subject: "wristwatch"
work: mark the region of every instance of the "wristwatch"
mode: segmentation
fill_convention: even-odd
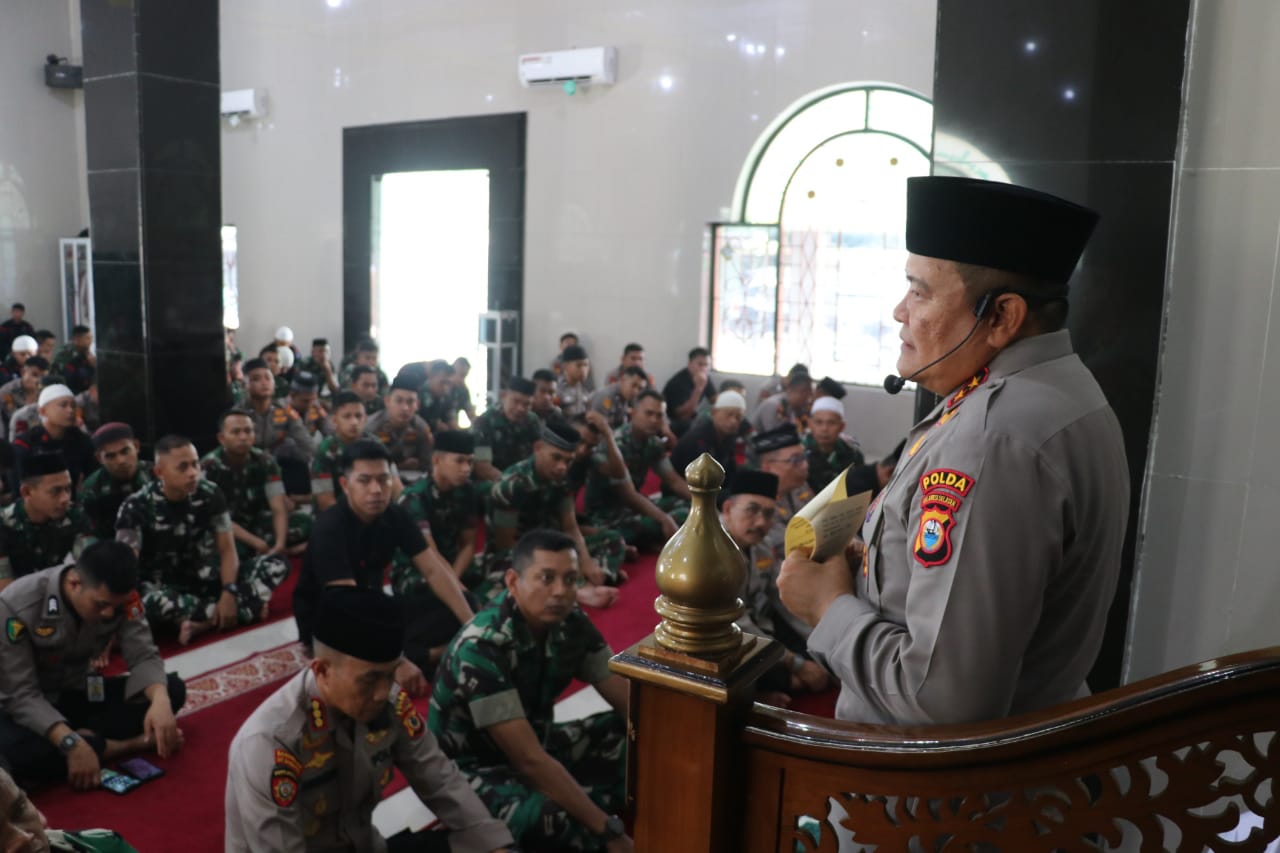
[[[238,597],[240,590],[239,585],[235,582],[223,584],[223,591],[231,593],[234,596]]]
[[[622,819],[616,815],[611,815],[606,818],[603,832],[599,834],[600,839],[607,842],[622,837],[625,833],[625,825]]]
[[[72,731],[63,737],[58,743],[58,747],[61,753],[65,755],[70,753],[76,746],[83,742],[83,738],[76,732]]]

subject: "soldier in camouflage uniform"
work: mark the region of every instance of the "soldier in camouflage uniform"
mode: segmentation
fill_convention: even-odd
[[[378,373],[374,368],[363,365],[357,365],[352,370],[350,384],[346,386],[359,397],[367,415],[371,416],[382,410],[384,406],[383,399],[379,391]]]
[[[337,375],[332,359],[330,346],[327,338],[316,338],[312,340],[311,354],[297,363],[297,371],[311,374],[315,379],[319,396],[322,400],[326,400],[339,390]]]
[[[67,465],[59,453],[37,453],[26,458],[19,500],[0,511],[0,590],[15,579],[67,561],[68,555],[76,555],[90,539],[89,524],[79,508],[71,504],[72,487]]]
[[[557,380],[556,376],[551,370],[543,368],[535,371],[531,377],[534,384],[534,392],[531,398],[531,411],[545,424],[555,420],[567,420],[562,410],[556,403],[556,388]]]
[[[429,465],[430,448],[433,436],[430,428],[424,420],[416,414],[418,399],[416,385],[404,375],[399,375],[393,382],[385,398],[385,408],[369,418],[366,428],[367,433],[378,440],[387,448],[393,464],[403,471],[424,471]]]
[[[419,403],[417,412],[433,432],[439,432],[458,429],[458,409],[452,391],[454,376],[454,369],[447,361],[437,360],[425,365],[425,375],[417,390]]]
[[[657,391],[643,391],[634,405],[630,421],[615,433],[615,440],[626,467],[626,477],[616,477],[604,449],[598,449],[593,456],[593,465],[588,478],[585,502],[587,517],[593,526],[617,530],[629,544],[639,546],[659,544],[670,538],[688,515],[690,494],[684,479],[676,472],[667,455],[667,447],[659,437],[664,423],[663,398]],[[671,494],[652,499],[642,492],[650,471],[656,474]]]
[[[428,724],[445,753],[455,760],[491,813],[505,821],[518,842],[535,849],[631,851],[632,847],[616,814],[624,805],[626,681],[607,670],[612,651],[573,598],[578,578],[577,544],[569,537],[551,530],[537,530],[526,534],[514,549],[514,564],[504,573],[504,591],[494,604],[476,615],[453,640],[441,663],[430,705]],[[554,723],[554,701],[574,677],[594,686],[613,709],[574,722]]]
[[[455,412],[465,412],[470,423],[474,423],[476,419],[476,413],[471,397],[471,393],[466,384],[466,380],[472,367],[470,361],[464,357],[459,357],[452,364],[454,371],[450,390],[451,404]]]
[[[117,539],[130,545],[139,556],[142,600],[150,624],[178,629],[178,642],[184,645],[200,634],[216,628],[230,628],[266,618],[272,592],[284,577],[287,565],[283,560],[259,557],[240,563],[236,553],[230,515],[224,495],[216,485],[202,478],[196,449],[188,439],[168,435],[156,443],[155,481],[124,501],[116,523]]]
[[[354,389],[356,377],[355,369],[362,366],[372,369],[377,380],[376,396],[381,397],[389,386],[389,380],[378,364],[379,348],[376,342],[366,338],[358,343],[354,352],[344,363],[340,379],[340,387]]]
[[[232,409],[221,415],[217,437],[221,446],[202,457],[201,464],[206,478],[220,488],[228,504],[239,560],[260,556],[283,561],[285,553],[296,554],[304,550],[311,526],[311,515],[301,511],[290,511],[279,466],[272,457],[254,446],[254,430],[252,420],[245,410]]]
[[[336,503],[339,479],[343,476],[342,455],[346,447],[366,434],[367,417],[360,399],[351,391],[339,391],[333,398],[333,412],[331,418],[334,434],[321,441],[311,465],[311,489],[316,512],[322,512]],[[403,488],[397,469],[392,465],[392,502],[399,498]]]
[[[101,467],[87,477],[79,492],[80,503],[89,522],[94,536],[101,539],[110,539],[115,537],[115,524],[119,509],[126,498],[152,481],[151,462],[139,459],[139,445],[130,426],[123,423],[107,423],[94,432],[92,439],[96,457]]]
[[[66,343],[55,352],[52,362],[51,373],[58,375],[61,382],[77,394],[87,389],[93,383],[96,370],[96,359],[91,349],[93,341],[92,331],[86,326],[77,325],[73,327],[71,340]]]
[[[605,587],[619,582],[626,546],[621,535],[611,530],[598,530],[585,536],[577,523],[573,496],[568,487],[567,472],[581,438],[576,428],[566,423],[554,423],[545,427],[532,456],[508,469],[490,491],[486,536],[487,594],[498,591],[511,560],[511,549],[519,537],[533,529],[548,528],[562,531],[576,543],[582,574],[590,584],[579,589],[579,602],[593,606],[607,606],[616,600],[616,590]]]
[[[474,442],[469,432],[453,430],[440,434],[433,447],[431,472],[406,489],[399,504],[421,531],[428,547],[449,567],[465,589],[476,589],[483,584],[485,576],[480,563],[476,559],[476,535],[480,511],[480,499],[471,478],[474,461]],[[406,622],[405,657],[427,672],[433,672],[441,654],[460,626],[428,582],[420,567],[409,555],[397,549],[392,561],[391,582],[394,595],[402,604]],[[469,593],[463,593],[473,611],[479,609],[479,597]]]
[[[801,440],[793,424],[785,423],[774,430],[755,434],[751,442],[753,453],[759,461],[759,469],[774,474],[780,480],[773,525],[765,541],[780,564],[786,557],[784,546],[786,527],[792,517],[814,497],[814,492],[807,484],[808,462]]]
[[[836,397],[824,396],[814,401],[808,421],[810,431],[804,435],[803,442],[808,462],[808,485],[815,493],[819,492],[840,474],[851,467],[864,465],[865,460],[858,445],[842,434],[845,427],[843,404]]]
[[[613,430],[619,428],[629,421],[631,409],[641,392],[645,390],[648,380],[643,368],[635,367],[627,367],[623,371],[619,379],[606,385],[592,394],[589,400],[589,409],[603,414]]]
[[[262,362],[270,371],[272,379],[272,387],[269,399],[277,400],[288,395],[289,381],[281,366],[281,357],[279,349],[273,344],[269,344],[261,349],[256,360]],[[251,370],[246,363],[245,370],[247,376]]]
[[[499,407],[490,409],[477,419],[472,429],[476,447],[476,479],[494,481],[499,479],[505,469],[528,458],[543,429],[543,422],[531,411],[532,399],[536,389],[533,382],[522,377],[512,377],[502,394]]]

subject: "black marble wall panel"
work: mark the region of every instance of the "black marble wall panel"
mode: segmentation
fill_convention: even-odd
[[[100,396],[104,419],[127,421],[147,443],[170,432],[190,436],[202,450],[212,446],[217,417],[227,403],[222,328],[218,0],[81,0],[91,229],[93,241]]]
[[[371,327],[372,191],[374,181],[384,173],[460,169],[489,169],[490,186],[489,309],[521,311],[523,290],[523,249],[526,131],[525,113],[468,117],[344,129],[343,143],[344,269],[344,350],[350,351],[360,339],[368,336]]]
[[[935,79],[934,173],[1001,179],[1047,191],[1095,208],[1103,217],[1073,280],[1069,326],[1076,349],[1098,380],[1122,424],[1130,471],[1131,507],[1120,581],[1099,658],[1089,681],[1096,690],[1118,685],[1127,628],[1139,504],[1148,448],[1162,319],[1169,229],[1190,0],[1132,0],[1123,4],[1101,0],[939,0]]]

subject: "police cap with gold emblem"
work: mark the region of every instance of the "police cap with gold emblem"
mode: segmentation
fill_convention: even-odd
[[[339,586],[326,588],[321,597],[315,624],[314,639],[327,647],[360,660],[372,663],[388,663],[400,658],[403,648],[403,619],[399,605],[394,599],[380,591],[356,587]]]
[[[1070,278],[1100,217],[1095,211],[1052,195],[1011,184],[956,177],[916,177],[907,179],[906,249],[914,254],[1006,271],[1027,276],[1049,283],[1065,284]]]

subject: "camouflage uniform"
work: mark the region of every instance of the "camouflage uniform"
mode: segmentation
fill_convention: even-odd
[[[449,396],[451,408],[456,412],[466,411],[471,404],[471,394],[467,387],[463,384],[455,384],[451,386]]]
[[[592,389],[584,382],[573,384],[568,382],[562,376],[557,380],[556,389],[556,402],[567,417],[584,414],[588,411]]]
[[[612,429],[616,430],[628,422],[631,409],[631,403],[623,398],[618,385],[615,383],[607,385],[592,394],[588,402],[590,410],[599,412],[603,415]]]
[[[324,409],[317,403],[313,403],[305,414],[297,411],[290,405],[290,410],[296,412],[314,443],[318,442],[320,438],[332,434],[332,429]]]
[[[338,490],[338,479],[343,476],[342,457],[346,446],[336,434],[322,439],[310,464],[312,496],[323,493],[335,494]],[[392,476],[398,476],[398,470],[393,463],[391,470]]]
[[[94,399],[90,390],[85,390],[75,396],[75,401],[77,408],[78,423],[91,435],[101,424],[100,402]]]
[[[177,627],[183,620],[208,621],[222,592],[219,555],[214,534],[231,531],[231,519],[223,492],[212,482],[201,479],[194,495],[176,503],[167,499],[159,480],[154,481],[124,501],[116,523],[117,538],[133,547],[139,555],[142,600],[149,623]],[[289,569],[282,557],[257,557],[239,563],[237,609],[240,623],[253,622]]]
[[[366,401],[361,401],[366,414],[369,418],[385,409],[385,403],[384,398],[380,395]]]
[[[639,545],[662,540],[662,528],[658,521],[636,512],[623,502],[616,489],[618,483],[600,472],[608,463],[608,449],[603,441],[594,452],[587,482],[585,506],[590,525],[617,530],[628,543]],[[664,445],[656,435],[641,440],[634,433],[629,423],[615,431],[615,441],[629,473],[632,484],[643,496],[643,486],[650,470],[661,476],[673,470]],[[689,504],[680,498],[663,495],[651,502],[672,516],[678,525],[688,517]]]
[[[272,457],[258,448],[250,448],[250,454],[243,466],[234,469],[228,462],[223,448],[219,447],[202,457],[201,462],[205,477],[219,487],[227,502],[233,522],[252,534],[274,545],[274,524],[270,498],[285,495],[280,467]],[[286,546],[290,547],[306,542],[310,532],[312,518],[307,512],[295,511],[289,513]],[[246,544],[237,540],[236,547],[239,558],[244,561],[255,556],[256,552]]]
[[[22,499],[0,510],[0,580],[10,580],[50,567],[63,564],[69,555],[76,556],[91,539],[90,525],[80,508],[72,504],[63,518],[39,523],[33,522],[27,514]]]
[[[777,500],[774,522],[764,542],[773,552],[779,564],[785,560],[785,535],[786,527],[792,517],[810,501],[815,495],[814,491],[806,484],[795,489]]]
[[[344,364],[340,372],[339,381],[339,387],[350,390],[352,382],[352,373],[358,365],[353,361]],[[375,366],[378,383],[378,393],[379,397],[383,396],[389,386],[389,381],[386,374],[379,366]]]
[[[429,385],[424,383],[418,391],[419,404],[418,415],[434,430],[438,425],[446,425],[455,419],[458,409],[451,390],[447,393],[438,397],[430,390]]]
[[[442,659],[431,698],[428,723],[445,753],[455,760],[491,813],[505,821],[519,843],[554,850],[601,850],[604,843],[557,804],[529,785],[512,767],[508,758],[485,730],[498,723],[523,718],[531,725],[543,748],[569,772],[597,806],[610,815],[623,807],[625,764],[625,722],[612,710],[567,723],[553,723],[555,700],[574,678],[596,685],[609,678],[608,661],[613,652],[584,613],[575,607],[563,623],[549,630],[542,643],[532,636],[513,598],[505,593],[474,617],[455,638]]]
[[[389,422],[388,415],[384,409],[367,420],[366,432],[384,445],[390,454],[393,463],[403,466],[406,460],[411,458],[418,459],[418,469],[426,469],[430,463],[431,444],[429,427],[421,417],[414,415],[407,425],[398,429]]]
[[[98,538],[109,539],[115,537],[115,524],[119,509],[126,498],[152,481],[151,462],[140,459],[134,477],[128,481],[119,481],[112,478],[105,468],[100,468],[88,476],[79,490],[78,499],[89,521],[93,535]]]
[[[275,374],[272,396],[273,400],[282,401],[288,396],[291,386],[291,378],[284,373]]]
[[[59,376],[74,395],[86,390],[93,382],[95,374],[95,367],[89,363],[87,352],[82,352],[70,341],[58,348],[53,357],[49,373]]]
[[[510,549],[497,549],[493,544],[493,531],[498,527],[515,528],[517,538],[535,528],[562,529],[562,514],[573,511],[574,503],[568,482],[553,483],[537,475],[532,456],[507,469],[491,490],[489,496],[489,515],[486,528],[488,541],[486,556],[486,568],[489,584],[494,587],[500,586],[503,573],[510,563]],[[625,555],[625,542],[620,534],[612,530],[599,530],[584,537],[588,552],[596,560],[611,585],[617,582],[622,561]]]
[[[861,466],[865,461],[861,450],[844,436],[838,436],[834,450],[827,454],[819,450],[812,434],[806,434],[802,442],[806,452],[809,468],[808,485],[816,493],[824,488],[841,473],[852,466]]]
[[[229,393],[232,407],[244,408],[247,404],[247,390],[244,383],[239,380],[231,380],[228,384]]]
[[[467,530],[475,531],[479,520],[479,501],[475,484],[470,482],[446,492],[440,490],[433,477],[425,476],[405,490],[399,501],[425,535],[430,535],[444,561],[452,566],[461,547],[461,534]],[[392,563],[391,582],[394,593],[398,596],[435,596],[425,579],[407,555],[397,551]],[[476,587],[483,579],[478,561],[474,561],[461,578],[464,587]]]
[[[511,466],[526,459],[532,454],[534,443],[539,439],[542,429],[542,421],[530,411],[522,423],[516,424],[509,420],[500,408],[494,408],[477,417],[472,429],[475,445],[475,458],[477,462],[488,462],[500,471],[504,471]]]

